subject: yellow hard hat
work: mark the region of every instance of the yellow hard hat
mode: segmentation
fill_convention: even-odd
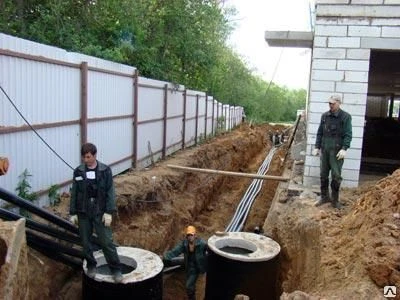
[[[189,225],[186,229],[186,235],[190,234],[194,234],[192,235],[196,234],[196,229],[195,227],[190,225],[190,227]]]

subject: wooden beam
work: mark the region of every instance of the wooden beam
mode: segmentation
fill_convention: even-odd
[[[291,179],[288,177],[277,176],[267,175],[261,175],[249,173],[245,173],[226,171],[217,170],[196,168],[173,165],[168,164],[167,167],[188,172],[194,172],[205,173],[221,175],[231,176],[235,176],[253,178],[267,180],[267,179],[272,180],[283,181],[287,181]]]

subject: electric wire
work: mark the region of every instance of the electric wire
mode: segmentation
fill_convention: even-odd
[[[20,116],[26,123],[29,127],[44,144],[65,164],[72,170],[74,170],[74,168],[68,163],[51,147],[44,139],[33,127],[30,123],[21,112],[0,84],[0,88],[3,93]]]

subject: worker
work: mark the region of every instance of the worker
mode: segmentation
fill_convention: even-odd
[[[206,270],[207,243],[196,235],[196,228],[190,225],[186,228],[185,233],[185,238],[178,243],[172,250],[166,252],[163,258],[164,263],[169,264],[172,259],[182,254],[184,255],[184,264],[186,272],[186,291],[188,300],[195,300],[196,282],[200,274],[204,274]]]
[[[352,140],[352,130],[351,115],[340,108],[342,98],[338,95],[333,95],[328,100],[330,110],[322,114],[321,119],[316,138],[315,147],[312,153],[314,156],[320,155],[320,167],[321,199],[315,204],[318,206],[331,201],[333,207],[340,209],[342,207],[339,201],[339,191],[342,180],[341,174],[344,158]],[[331,200],[329,196],[329,173],[331,174]]]
[[[70,208],[71,222],[78,225],[79,233],[82,243],[84,257],[87,263],[87,276],[93,278],[96,276],[96,260],[93,255],[92,245],[90,240],[94,229],[96,233],[105,258],[111,271],[113,278],[116,283],[120,283],[123,279],[119,257],[115,246],[112,240],[112,232],[110,227],[112,220],[112,213],[116,211],[114,187],[113,183],[112,174],[110,167],[96,160],[97,153],[97,149],[95,145],[90,143],[85,143],[81,148],[81,155],[84,163],[77,167],[73,173],[73,180],[71,194]]]

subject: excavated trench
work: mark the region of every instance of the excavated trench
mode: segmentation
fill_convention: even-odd
[[[179,171],[169,168],[168,164],[190,167],[249,173],[256,173],[272,146],[268,135],[277,130],[282,131],[287,129],[281,125],[250,126],[245,124],[231,132],[223,134],[203,144],[178,152],[171,157],[144,170],[129,171],[114,178],[117,198],[118,213],[113,224],[114,240],[122,246],[146,249],[160,255],[175,245],[183,236],[183,228],[189,224],[196,226],[200,237],[206,240],[217,231],[224,231],[232,217],[238,204],[253,179],[249,178]],[[42,267],[40,271],[33,269],[32,274],[46,273],[49,282],[30,277],[30,288],[33,298],[52,299],[56,296],[61,299],[80,299],[82,290],[81,273],[67,271],[57,263],[56,266]],[[275,195],[279,181],[266,180],[253,204],[244,227],[242,231],[253,232],[256,226],[262,228]],[[164,275],[163,299],[185,299],[185,275],[183,269]],[[284,161],[287,145],[282,145],[276,152],[271,162],[267,175],[280,176],[290,163],[290,156]],[[57,214],[64,217],[68,217],[68,203],[63,203],[54,209]],[[198,299],[203,299],[205,290],[205,279],[200,277],[197,290]],[[64,276],[55,277],[53,271],[63,269]],[[49,259],[45,264],[53,264]],[[32,251],[36,257],[41,255]]]

